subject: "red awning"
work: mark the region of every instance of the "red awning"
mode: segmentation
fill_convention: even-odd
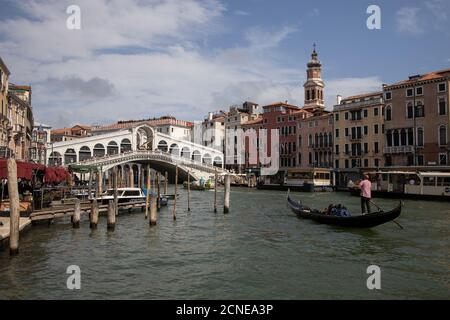
[[[33,170],[36,170],[45,171],[45,166],[39,164],[31,163],[28,162],[16,161],[17,165],[17,178],[28,180],[31,180],[33,175]],[[7,179],[7,159],[0,159],[0,178],[3,179]]]
[[[60,183],[67,180],[69,174],[65,168],[63,167],[47,167],[45,171],[44,180],[44,182],[49,183]]]
[[[64,167],[46,167],[42,165],[28,162],[16,161],[17,165],[17,178],[19,179],[32,180],[33,174],[33,170],[40,171],[44,172],[44,183],[60,183],[66,181],[69,175],[70,175]],[[0,179],[7,179],[7,159],[0,159]]]

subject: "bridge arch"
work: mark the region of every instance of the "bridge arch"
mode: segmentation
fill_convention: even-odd
[[[135,131],[134,131],[136,135],[136,148],[140,150],[153,150],[154,148],[154,139],[155,135],[154,130],[151,126],[145,124],[140,126],[136,127]]]
[[[55,151],[50,154],[49,161],[49,165],[52,166],[58,166],[62,165],[62,157],[60,153]]]
[[[207,153],[203,156],[203,160],[202,162],[206,164],[212,164],[213,160],[210,154],[208,153]]]
[[[191,152],[189,147],[184,147],[181,149],[181,153],[180,155],[182,158],[191,159]]]
[[[79,161],[83,161],[91,158],[92,157],[91,153],[91,149],[87,146],[82,146],[79,151]]]
[[[180,150],[178,144],[174,143],[172,144],[171,145],[169,149],[169,153],[173,155],[179,156],[180,154]]]
[[[72,148],[69,148],[65,151],[64,156],[64,162],[65,164],[76,163],[77,161],[77,155],[76,151]]]
[[[110,141],[107,146],[107,154],[110,155],[118,154],[119,152],[119,147],[116,141]]]
[[[120,144],[120,153],[123,153],[127,152],[132,151],[132,146],[131,141],[127,138],[123,138]]]
[[[168,145],[166,141],[164,140],[160,140],[162,141],[159,141],[157,148],[158,149],[164,152],[168,152]]]
[[[106,153],[106,151],[104,145],[100,143],[98,143],[94,146],[93,151],[93,156],[96,157],[103,157]]]
[[[201,162],[202,158],[200,151],[196,150],[194,150],[192,154],[192,158],[190,158],[194,161]]]

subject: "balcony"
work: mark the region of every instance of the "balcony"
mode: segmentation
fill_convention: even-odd
[[[352,141],[358,141],[362,140],[362,136],[360,135],[357,135],[353,136],[349,136],[349,140]]]
[[[15,124],[13,127],[13,132],[17,134],[25,134],[26,131],[24,126],[23,126],[19,124]]]
[[[387,154],[402,154],[411,153],[414,151],[414,147],[412,146],[394,146],[390,147],[385,147],[384,149],[384,153]]]

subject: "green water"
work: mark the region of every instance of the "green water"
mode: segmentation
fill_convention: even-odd
[[[223,215],[220,201],[218,214],[212,212],[213,192],[192,192],[192,211],[187,213],[184,189],[178,203],[177,220],[173,221],[171,208],[164,208],[159,214],[157,227],[150,228],[140,211],[119,215],[115,232],[106,232],[106,217],[101,217],[98,230],[90,231],[87,217],[83,217],[80,229],[72,229],[69,220],[61,220],[50,226],[44,225],[33,227],[21,235],[19,257],[10,258],[7,248],[0,248],[0,299],[43,299],[295,299],[450,299],[450,256],[449,245],[450,203],[407,201],[398,222],[406,229],[400,230],[393,222],[368,230],[350,230],[327,226],[299,219],[286,207],[284,192],[233,189],[231,199],[231,214]],[[343,193],[293,193],[294,198],[301,198],[308,205],[324,209],[330,202],[345,203],[352,212],[359,212],[359,199]],[[369,265],[378,265],[381,269],[381,290],[368,290],[366,284],[368,276],[366,270]],[[70,265],[78,265],[81,269],[81,290],[68,290],[66,268]],[[397,201],[376,199],[377,203],[384,208],[395,207]]]

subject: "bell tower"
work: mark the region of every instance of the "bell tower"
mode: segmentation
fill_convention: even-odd
[[[305,100],[304,105],[304,109],[311,112],[323,110],[325,106],[324,105],[324,98],[323,93],[325,85],[321,77],[321,70],[322,64],[318,59],[318,55],[316,51],[316,46],[314,43],[314,49],[311,58],[307,65],[307,80],[304,85],[304,94]]]

